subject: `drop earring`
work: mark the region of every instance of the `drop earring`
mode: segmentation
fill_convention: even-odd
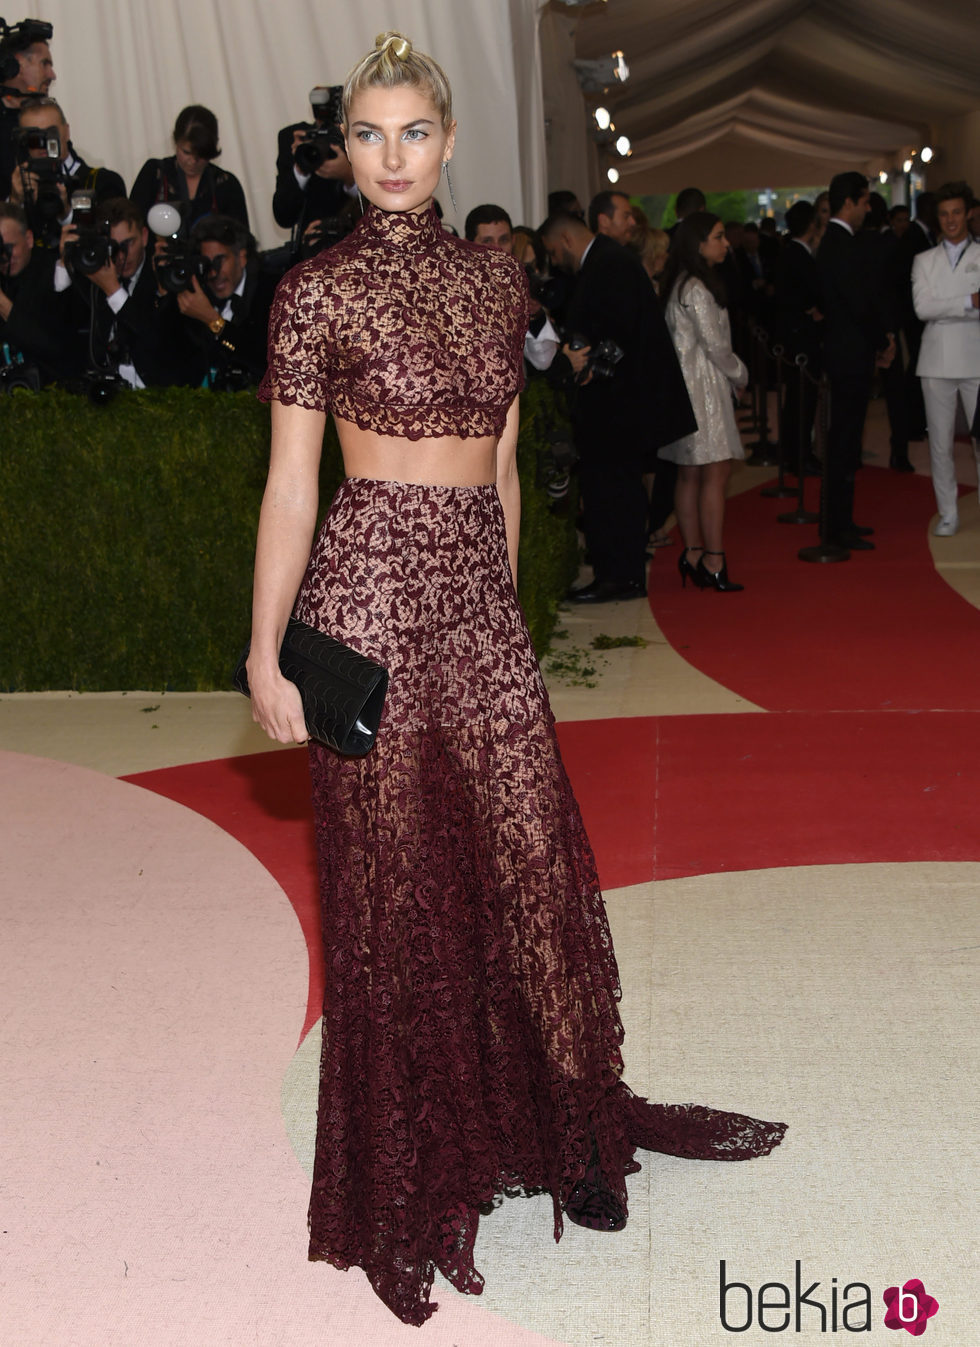
[[[445,176],[450,198],[454,212],[458,210],[454,194],[449,168],[449,160],[444,160],[442,166],[443,172]]]

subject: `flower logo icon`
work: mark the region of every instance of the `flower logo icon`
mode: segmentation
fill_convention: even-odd
[[[926,1293],[922,1280],[910,1279],[902,1287],[892,1286],[885,1290],[883,1298],[888,1310],[884,1320],[885,1326],[891,1329],[903,1328],[914,1336],[920,1336],[925,1332],[928,1320],[938,1312],[938,1301]]]

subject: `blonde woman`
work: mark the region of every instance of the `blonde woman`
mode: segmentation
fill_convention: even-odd
[[[308,742],[299,692],[280,673],[276,656],[290,612],[386,665],[391,686],[376,745],[365,758],[347,758],[309,743],[319,853],[326,982],[314,1176],[309,1216],[311,1258],[364,1269],[378,1295],[405,1323],[422,1324],[436,1308],[429,1297],[436,1269],[461,1292],[480,1293],[472,1252],[480,1213],[505,1194],[549,1192],[559,1235],[563,1214],[594,1229],[621,1229],[635,1145],[715,1158],[744,1158],[777,1145],[783,1127],[689,1106],[649,1107],[623,1085],[617,972],[592,854],[560,759],[550,709],[515,591],[520,502],[515,458],[527,301],[525,275],[513,256],[445,234],[432,207],[432,195],[453,153],[457,130],[442,69],[391,32],[349,73],[344,92],[346,150],[368,210],[350,237],[290,272],[280,286],[271,322],[269,371],[261,394],[272,402],[272,456],[258,533],[249,680],[255,717],[278,742]],[[317,467],[327,411],[336,421],[347,474],[315,542]]]

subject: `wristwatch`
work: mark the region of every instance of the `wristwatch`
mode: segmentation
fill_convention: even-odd
[[[226,324],[226,320],[222,317],[218,316],[213,320],[208,323],[209,330],[215,335],[219,337]]]

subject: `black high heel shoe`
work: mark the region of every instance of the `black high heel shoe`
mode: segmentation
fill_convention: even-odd
[[[682,587],[686,588],[686,583],[689,577],[697,588],[703,588],[705,583],[701,577],[699,572],[700,558],[697,566],[687,561],[687,552],[693,549],[685,547],[678,557],[678,569],[682,582]]]
[[[596,1142],[593,1137],[591,1157],[582,1180],[576,1185],[565,1204],[565,1213],[572,1222],[585,1228],[596,1231],[615,1232],[623,1229],[627,1221],[627,1214],[616,1195],[611,1189],[601,1170]]]
[[[744,590],[743,585],[730,581],[727,570],[727,563],[724,552],[717,552],[704,549],[696,567],[697,575],[697,581],[702,588],[711,587],[720,592],[738,592]],[[705,566],[703,558],[708,554],[722,556],[722,566],[718,572],[713,572]]]

